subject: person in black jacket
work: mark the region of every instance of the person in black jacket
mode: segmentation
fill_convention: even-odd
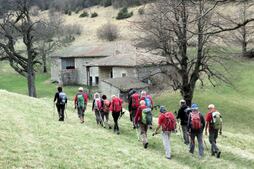
[[[59,121],[64,121],[64,118],[65,104],[67,104],[67,97],[65,93],[63,91],[62,87],[58,87],[57,90],[59,91],[55,93],[54,102],[54,104],[56,104],[57,109],[59,117]]]
[[[205,121],[203,115],[199,112],[197,104],[192,104],[191,108],[192,110],[192,111],[189,116],[188,121],[187,127],[190,134],[191,141],[190,145],[190,149],[189,152],[193,154],[194,153],[195,143],[195,137],[197,137],[198,142],[199,154],[199,158],[202,158],[204,154],[203,137],[203,132],[205,125]]]
[[[188,145],[190,141],[189,140],[189,134],[187,129],[188,117],[191,111],[191,110],[187,105],[185,100],[180,100],[180,107],[178,111],[177,118],[178,119],[180,119],[181,123],[182,131],[184,142],[184,144]]]

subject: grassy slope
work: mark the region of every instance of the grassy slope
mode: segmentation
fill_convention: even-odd
[[[244,136],[240,133],[234,134],[226,132],[226,136],[219,138],[219,145],[223,150],[223,154],[222,159],[216,159],[209,156],[207,151],[203,160],[199,161],[196,155],[192,156],[187,152],[187,148],[181,142],[181,138],[176,135],[172,135],[172,146],[173,160],[167,161],[164,157],[163,147],[159,136],[151,137],[151,131],[148,132],[150,147],[145,151],[137,140],[135,132],[130,127],[127,115],[120,121],[121,135],[115,135],[109,130],[98,127],[95,124],[94,116],[89,110],[86,116],[85,125],[79,124],[77,118],[72,109],[68,108],[68,120],[64,123],[59,123],[56,119],[56,115],[53,119],[53,110],[51,102],[47,99],[36,99],[21,95],[0,90],[0,114],[1,118],[0,129],[0,164],[1,168],[99,168],[195,168],[213,168],[217,167],[224,168],[250,168],[254,165],[253,134],[244,139],[239,139]],[[252,148],[252,150],[246,148]]]

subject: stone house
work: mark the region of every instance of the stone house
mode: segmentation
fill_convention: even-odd
[[[164,61],[164,57],[159,56],[140,51],[130,44],[122,42],[115,43],[112,43],[82,46],[78,47],[72,47],[62,51],[61,53],[56,54],[51,57],[51,80],[65,84],[63,85],[75,84],[91,86],[98,86],[101,93],[109,95],[118,95],[124,97],[129,89],[134,88],[141,90],[143,89],[147,89],[150,83],[150,76],[161,71],[160,63]]]

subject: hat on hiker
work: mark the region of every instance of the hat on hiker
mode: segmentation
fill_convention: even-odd
[[[179,103],[181,105],[186,104],[186,101],[182,99],[181,99]]]
[[[146,91],[143,90],[141,93],[141,96],[146,96]]]
[[[197,104],[193,103],[191,107],[192,110],[198,110],[198,108],[199,108]]]
[[[83,91],[83,87],[79,87],[78,91],[79,89],[79,91]]]
[[[165,113],[167,111],[165,107],[163,106],[160,107],[160,112],[163,113]]]
[[[209,104],[208,107],[208,109],[214,109],[215,107],[215,105],[213,104]]]

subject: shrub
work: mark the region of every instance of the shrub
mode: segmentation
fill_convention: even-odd
[[[97,17],[99,15],[95,12],[94,11],[91,15],[91,18]]]
[[[98,38],[101,39],[111,41],[113,41],[119,37],[119,31],[117,26],[113,24],[109,23],[102,25],[99,29],[98,27],[97,34]]]
[[[130,12],[129,14],[128,9],[129,8],[125,7],[123,8],[119,11],[117,16],[116,19],[120,20],[121,19],[125,19],[131,17],[133,14],[133,12]]]
[[[82,14],[81,13],[79,17],[82,17],[80,18],[84,17],[88,17],[90,15],[85,11],[83,11]]]
[[[102,0],[101,5],[105,7],[111,6],[112,4],[112,0]]]
[[[145,12],[144,7],[143,9],[142,7],[138,9],[138,11],[139,15],[143,15]]]

